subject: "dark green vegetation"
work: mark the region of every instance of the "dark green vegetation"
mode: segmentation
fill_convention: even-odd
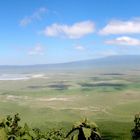
[[[17,114],[12,118],[11,116],[7,116],[7,118],[2,120],[0,123],[0,140],[63,140],[65,139],[70,140],[68,139],[75,140],[87,140],[85,139],[92,140],[101,140],[101,137],[99,131],[98,133],[98,128],[96,124],[95,123],[91,123],[85,119],[84,121],[76,123],[73,127],[71,131],[66,135],[67,134],[63,132],[62,129],[56,130],[55,129],[43,132],[38,128],[31,129],[25,122],[24,126],[20,126],[19,123],[20,119],[18,114]],[[75,131],[79,131],[77,135]],[[73,136],[70,136],[71,135]]]
[[[19,123],[20,119],[18,114],[17,114],[12,118],[11,116],[7,116],[7,118],[1,121],[0,124],[0,140],[60,140],[65,139],[65,135],[63,131],[61,129],[59,130],[55,130],[55,129],[47,131],[48,132],[41,132],[39,128],[33,128],[35,129],[30,128],[25,122],[24,126],[20,126]]]
[[[94,61],[88,61],[66,64],[61,65],[22,67],[6,67],[0,68],[1,77],[0,84],[0,116],[2,117],[9,114],[14,114],[18,112],[22,118],[21,123],[26,122],[33,128],[36,127],[42,130],[50,129],[55,128],[64,128],[67,132],[70,130],[73,123],[81,118],[86,117],[90,119],[88,120],[95,121],[98,125],[102,135],[104,139],[113,140],[130,140],[131,138],[130,132],[133,127],[133,115],[140,111],[140,66],[138,56],[133,59],[124,57],[115,58],[111,57],[107,59],[93,62]],[[17,80],[15,77],[22,78]],[[8,81],[8,76],[10,77]]]
[[[70,137],[71,139],[72,140],[101,140],[101,136],[98,130],[98,128],[96,124],[95,123],[91,123],[86,119],[85,119],[81,122],[79,122],[75,124],[70,132],[69,131],[66,137],[66,138]]]
[[[121,138],[124,139],[126,139],[126,137],[119,137],[117,134],[116,137],[110,135],[110,133],[106,134],[106,136],[103,136],[101,137],[98,126],[94,123],[89,122],[87,119],[85,119],[79,122],[76,122],[73,126],[71,130],[67,132],[61,129],[62,128],[56,129],[49,129],[42,131],[38,128],[33,128],[35,129],[30,128],[26,123],[22,126],[19,124],[20,120],[20,118],[18,114],[16,114],[12,119],[12,117],[8,115],[6,119],[2,119],[0,122],[0,140],[65,140],[63,139],[72,140],[99,140],[103,139],[104,140]],[[140,114],[136,114],[135,117],[134,121],[135,125],[133,129],[131,131],[131,138],[134,140],[139,140],[140,138]]]
[[[135,140],[136,140],[140,139],[140,113],[138,114],[136,114],[135,117],[134,121],[135,125],[135,127],[131,130],[132,134],[132,138]]]

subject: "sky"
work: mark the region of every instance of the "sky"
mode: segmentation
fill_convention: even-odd
[[[140,12],[139,8],[140,4],[140,0],[1,0],[0,3],[0,65],[23,65],[42,64],[59,63],[75,61],[80,60],[93,59],[105,57],[115,55],[140,55]]]

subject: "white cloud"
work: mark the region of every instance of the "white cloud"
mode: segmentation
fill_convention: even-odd
[[[133,38],[126,36],[121,36],[123,37],[119,37],[115,39],[109,40],[105,42],[106,44],[119,45],[132,46],[140,46],[140,40],[135,38]]]
[[[81,45],[76,45],[75,48],[76,50],[83,51],[85,50],[85,47]]]
[[[41,16],[47,12],[47,9],[43,7],[40,8],[33,13],[32,15],[24,17],[20,22],[20,26],[26,26],[32,22],[32,21],[37,20],[39,20],[43,17]]]
[[[46,27],[44,31],[43,32],[46,36],[55,37],[59,36],[64,37],[66,37],[72,39],[77,39],[82,37],[86,35],[94,32],[95,30],[95,26],[93,22],[91,21],[82,21],[84,22],[79,22],[72,25],[71,26],[69,25],[52,24],[51,26]]]
[[[38,44],[31,50],[30,50],[28,54],[31,55],[44,55],[44,51],[42,46],[39,44]]]
[[[99,31],[99,33],[103,35],[116,34],[140,34],[140,19],[136,19],[138,20],[123,21],[119,20],[110,21],[104,28]]]

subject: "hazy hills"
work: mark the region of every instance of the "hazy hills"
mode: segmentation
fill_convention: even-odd
[[[0,68],[0,72],[14,72],[14,73],[18,71],[21,72],[41,72],[52,70],[68,70],[85,69],[92,69],[105,68],[109,69],[110,68],[119,68],[117,69],[126,68],[126,69],[129,68],[139,70],[140,66],[140,55],[118,55],[114,56],[110,56],[102,58],[96,59],[84,60],[73,62],[64,63],[52,64],[45,64],[27,65],[19,65],[21,66],[15,65],[1,65]]]

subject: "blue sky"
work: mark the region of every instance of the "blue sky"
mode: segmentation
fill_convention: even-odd
[[[138,0],[1,0],[0,5],[0,65],[19,65],[58,63],[88,59],[92,59],[114,55],[140,54],[140,9],[139,11],[140,1]]]

